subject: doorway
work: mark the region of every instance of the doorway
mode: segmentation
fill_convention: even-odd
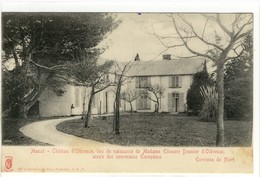
[[[178,111],[179,103],[179,93],[172,93],[172,97],[173,101],[172,99],[173,107],[173,112],[178,112],[179,110]]]

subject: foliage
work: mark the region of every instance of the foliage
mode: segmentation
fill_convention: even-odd
[[[253,61],[253,44],[252,35],[248,35],[245,39],[243,44],[244,50],[243,54],[240,56],[231,60],[230,62],[226,64],[224,82],[225,80],[225,109],[228,119],[233,119],[240,120],[248,118],[251,119],[253,110],[252,111],[253,105]]]
[[[15,99],[11,105],[18,104],[21,117],[27,117],[27,113],[30,108],[38,99],[43,91],[47,88],[52,90],[60,94],[62,88],[68,81],[66,75],[69,69],[68,65],[85,60],[91,63],[93,55],[98,55],[103,49],[95,48],[108,32],[109,32],[117,26],[113,15],[106,13],[2,13],[3,47],[4,52],[3,59],[4,66],[12,65],[14,67],[6,71],[17,70],[16,74],[12,77],[20,77],[22,84],[20,88],[21,100]],[[18,84],[13,82],[13,85]]]
[[[22,98],[23,94],[22,96],[23,91],[21,86],[23,85],[22,80],[22,78],[20,74],[20,70],[15,70],[9,71],[3,70],[2,73],[2,78],[3,76],[2,83],[2,103],[3,117],[7,117],[10,116],[16,118],[19,114],[19,108],[18,101]]]
[[[202,110],[201,110],[199,114],[199,118],[203,121],[208,122],[215,122],[216,120],[217,115],[218,99],[218,94],[216,90],[215,86],[202,86],[200,89],[200,95],[202,96],[203,100]]]
[[[209,74],[206,68],[206,63],[204,64],[204,68],[202,71],[195,73],[195,75],[193,77],[193,81],[190,87],[187,92],[187,104],[189,112],[191,111],[191,113],[197,116],[202,109],[203,102],[203,98],[201,94],[200,93],[200,88],[204,86],[212,85],[213,84],[213,80],[211,76]]]

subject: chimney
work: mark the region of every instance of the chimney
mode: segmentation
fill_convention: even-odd
[[[163,60],[171,60],[171,54],[164,54],[163,56]]]

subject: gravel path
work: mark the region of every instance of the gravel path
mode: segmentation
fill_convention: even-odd
[[[106,146],[104,147],[111,146],[115,146],[113,145],[99,142],[82,138],[67,134],[61,132],[56,129],[56,126],[60,123],[67,120],[79,119],[79,117],[74,117],[72,118],[65,118],[49,120],[42,121],[31,123],[25,126],[20,128],[19,131],[23,133],[24,135],[29,137],[37,141],[50,144],[56,146],[82,146],[95,147]]]

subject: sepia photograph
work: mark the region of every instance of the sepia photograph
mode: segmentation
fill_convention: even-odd
[[[155,165],[165,161],[177,160],[188,158],[191,172],[199,172],[195,165],[213,167],[215,163],[221,163],[219,172],[236,173],[253,173],[253,123],[254,119],[253,110],[254,35],[254,13],[250,12],[215,13],[205,12],[126,12],[2,12],[1,16],[2,38],[2,53],[1,57],[2,67],[1,81],[2,87],[1,121],[2,125],[2,171],[7,172],[139,172],[159,172],[163,170],[183,173],[188,171],[185,166],[173,168],[169,166]],[[23,167],[25,154],[32,159],[39,159],[38,166],[31,160]],[[144,163],[153,164],[149,167],[134,167],[132,171],[128,167]],[[23,152],[12,155],[10,150],[19,148]],[[202,172],[215,173],[219,170],[206,168]],[[89,166],[83,165],[84,159],[94,163]],[[116,160],[122,161],[121,166],[113,167]],[[70,167],[64,163],[71,160]],[[56,165],[48,166],[49,162]],[[151,171],[147,170],[154,167]]]
[[[92,140],[96,142],[128,146],[251,146],[252,142],[253,46],[253,14],[193,14],[125,13],[2,13],[2,20],[3,36],[2,44],[3,118],[3,145],[67,145],[72,139],[66,134],[74,135],[78,143],[83,143],[87,140]]]

